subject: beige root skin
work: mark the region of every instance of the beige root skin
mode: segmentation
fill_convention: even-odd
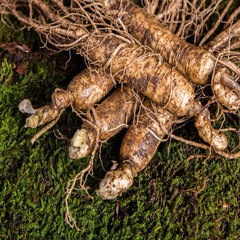
[[[75,133],[71,141],[71,144],[69,148],[69,154],[70,158],[75,159],[80,159],[85,157],[89,155],[91,151],[94,146],[96,140],[94,128],[90,128],[84,129],[84,124],[82,128],[83,129],[78,129]]]
[[[80,73],[73,78],[69,84],[67,88],[68,92],[70,92],[72,96],[73,100],[72,102],[73,106],[76,110],[84,110],[91,105],[97,103],[110,92],[114,85],[113,79],[105,74],[103,70],[99,69],[96,70],[98,71],[92,71],[88,69],[85,69]]]

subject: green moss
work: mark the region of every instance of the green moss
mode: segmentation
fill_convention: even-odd
[[[104,201],[95,195],[99,183],[98,179],[90,178],[88,184],[94,196],[93,200],[88,199],[85,193],[79,192],[70,199],[70,208],[81,230],[72,229],[65,222],[65,192],[67,181],[83,168],[88,162],[88,158],[78,161],[70,159],[67,152],[68,142],[56,138],[52,130],[44,134],[34,145],[30,145],[30,139],[39,130],[27,129],[23,128],[26,116],[18,111],[18,103],[24,98],[30,98],[35,106],[41,106],[49,102],[51,94],[55,88],[65,86],[77,70],[72,69],[67,73],[59,67],[64,65],[64,55],[52,58],[45,58],[29,63],[29,72],[24,76],[16,74],[13,68],[14,64],[12,56],[3,56],[1,51],[0,120],[1,118],[0,133],[0,237],[4,239],[161,239],[239,239],[240,233],[239,207],[240,161],[220,158],[211,158],[206,161],[202,158],[195,158],[187,160],[190,155],[209,153],[172,140],[160,146],[151,163],[145,170],[140,173],[129,190],[116,200]],[[109,160],[117,159],[117,152],[123,133],[121,133],[102,146],[103,164],[108,170],[111,164]],[[57,125],[63,134],[70,138],[80,122],[69,109],[63,116]],[[175,133],[190,139],[200,141],[192,122]],[[38,45],[38,39],[33,37],[34,33],[25,31],[20,33],[18,40],[32,45]],[[6,40],[14,33],[1,24],[1,41]],[[96,159],[95,174],[96,178],[102,178],[105,173],[98,159]],[[236,139],[232,136],[230,140],[232,146],[236,143]],[[223,207],[224,203],[228,204],[228,208]],[[6,85],[10,78],[12,83]],[[234,122],[231,126],[239,125]]]

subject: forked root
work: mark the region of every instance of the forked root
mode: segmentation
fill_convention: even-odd
[[[50,122],[49,124],[40,131],[32,138],[31,142],[33,143],[45,132],[55,125],[66,108],[71,105],[74,111],[78,111],[85,110],[89,106],[101,100],[105,96],[107,95],[114,85],[112,79],[103,72],[103,70],[96,71],[92,71],[89,69],[85,69],[80,73],[73,78],[69,84],[67,90],[56,88],[51,97],[51,101],[50,105],[43,106],[37,109],[34,109],[29,99],[25,99],[19,103],[19,109],[21,112],[31,114],[31,116],[26,119],[25,127],[35,128],[44,124]]]
[[[60,117],[65,110],[65,108],[69,106],[71,102],[70,99],[71,99],[68,90],[56,89],[52,95],[52,100],[51,105],[47,105],[39,108],[38,109],[34,109],[29,99],[25,99],[20,102],[18,106],[19,110],[23,113],[27,113],[32,115],[26,119],[26,122],[24,127],[36,128],[48,122],[50,122],[49,124],[42,129],[31,139],[31,143],[33,144],[39,137],[51,128],[57,123],[60,118]]]

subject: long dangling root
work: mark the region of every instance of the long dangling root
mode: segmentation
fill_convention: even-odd
[[[99,136],[100,129],[96,126],[93,123],[92,125],[96,132],[96,140],[95,145],[92,151],[90,159],[88,165],[82,170],[72,179],[70,179],[67,185],[66,189],[65,206],[66,204],[65,222],[71,226],[72,227],[74,226],[78,231],[80,230],[77,225],[76,221],[72,215],[69,206],[69,199],[74,190],[84,190],[87,194],[89,198],[93,199],[93,197],[89,194],[88,189],[87,185],[86,187],[86,182],[89,175],[93,175],[93,170],[95,154],[98,148]],[[78,181],[80,188],[78,189],[75,187]]]

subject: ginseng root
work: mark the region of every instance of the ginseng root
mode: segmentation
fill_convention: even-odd
[[[123,192],[124,192],[133,184],[133,180],[137,175],[137,173],[143,170],[148,165],[159,145],[163,140],[164,136],[168,133],[172,126],[176,122],[176,118],[174,115],[160,107],[157,107],[148,100],[146,100],[143,105],[149,110],[142,109],[139,115],[139,120],[137,124],[132,123],[123,139],[120,151],[120,162],[119,166],[115,161],[110,171],[107,172],[103,180],[101,181],[97,195],[104,199],[114,199]],[[216,130],[212,129],[210,122],[210,112],[205,108],[204,110],[196,114],[195,121],[195,126],[197,127],[199,134],[204,140],[217,149],[225,149],[227,146],[227,140],[225,135],[221,133],[219,134]]]
[[[171,65],[176,67],[179,72],[190,78],[192,82],[199,84],[206,84],[210,79],[210,75],[214,66],[214,59],[210,53],[204,49],[192,45],[181,39],[162,26],[159,21],[149,14],[142,8],[127,0],[120,1],[116,0],[105,1],[101,0],[105,3],[108,10],[108,14],[121,21],[131,35],[132,35],[143,44],[149,46],[156,51],[160,53],[164,61],[168,62]],[[114,11],[120,7],[120,5],[122,10],[120,12]]]
[[[104,178],[101,182],[97,193],[101,198],[106,199],[114,199],[123,192],[124,192],[132,185],[134,177],[136,177],[138,172],[144,169],[150,161],[166,133],[171,127],[174,122],[174,116],[167,111],[159,107],[154,106],[156,110],[155,114],[148,112],[142,108],[139,117],[138,123],[131,125],[123,139],[120,151],[120,165],[114,164],[111,170],[107,172]],[[144,103],[145,107],[152,111],[154,111],[153,107],[150,101],[146,100]]]
[[[136,99],[131,89],[127,87],[123,87],[123,89],[117,89],[107,98],[95,108],[91,108],[91,110],[86,114],[87,120],[85,120],[81,127],[81,129],[77,130],[72,139],[71,144],[69,148],[69,154],[71,158],[76,159],[82,158],[88,155],[91,151],[97,141],[105,141],[112,137],[124,128],[128,126],[128,122],[132,119],[134,111],[136,110],[137,104]],[[96,139],[96,127],[99,131],[99,139]]]
[[[213,80],[214,82],[212,89],[218,101],[232,111],[236,111],[239,109],[240,103],[240,89],[238,84],[232,79],[228,73],[226,68],[217,69]],[[224,78],[224,81],[221,80]],[[230,79],[229,80],[229,81],[226,80]]]
[[[135,43],[126,42],[126,40],[113,34],[108,34],[101,32],[96,36],[90,34],[84,25],[74,31],[70,29],[64,29],[66,21],[57,22],[57,26],[48,25],[44,22],[44,31],[40,22],[36,18],[34,22],[16,10],[14,5],[10,5],[8,10],[24,23],[33,27],[39,32],[48,36],[48,30],[51,34],[52,44],[59,40],[60,34],[63,42],[70,41],[78,42],[78,47],[80,51],[91,63],[96,65],[105,66],[106,71],[110,73],[121,82],[126,82],[129,86],[134,88],[165,109],[178,117],[187,116],[193,116],[199,109],[199,105],[194,101],[195,94],[193,85],[178,72],[168,64],[163,62],[158,56],[145,47],[136,45]],[[35,0],[35,5],[41,8],[41,4],[37,5],[38,1]],[[54,44],[58,47],[65,46],[64,44]],[[79,8],[78,11],[84,11]],[[46,12],[46,7],[43,8]]]
[[[225,150],[227,147],[227,139],[225,135],[212,128],[210,120],[210,113],[208,109],[203,109],[201,112],[196,114],[195,117],[195,127],[197,128],[199,136],[212,147],[216,150]]]
[[[120,26],[124,24],[125,29],[143,44],[149,46],[156,51],[160,53],[164,61],[177,68],[177,70],[190,79],[193,83],[206,85],[210,80],[215,66],[216,60],[215,56],[205,49],[204,48],[195,46],[181,39],[162,26],[159,21],[149,14],[142,8],[128,0],[122,0],[124,1],[116,0],[117,1],[111,0],[110,1],[98,0],[104,3],[107,8],[103,11],[107,11],[109,15],[120,22]],[[228,64],[221,60],[221,64],[225,64],[239,75],[240,71],[233,63]],[[239,22],[236,22],[232,29],[233,33],[239,33]],[[222,98],[219,98],[218,101],[231,110],[231,105],[225,101],[221,102]],[[225,74],[227,83],[231,77]],[[225,78],[220,79],[224,85]],[[120,8],[121,8],[121,11],[115,11]],[[215,41],[220,41],[218,37]],[[238,104],[240,99],[239,97],[237,102]],[[225,89],[222,90],[224,93]]]
[[[66,90],[60,89],[57,88],[52,95],[52,99],[51,104],[35,109],[32,106],[30,100],[26,99],[20,102],[19,106],[19,110],[24,113],[33,114],[26,119],[25,127],[35,128],[46,123],[55,119],[59,116],[60,112],[71,105],[76,111],[85,110],[88,106],[96,103],[100,100],[107,95],[114,85],[113,79],[102,72],[104,71],[90,71],[89,69],[85,69],[71,80]]]

